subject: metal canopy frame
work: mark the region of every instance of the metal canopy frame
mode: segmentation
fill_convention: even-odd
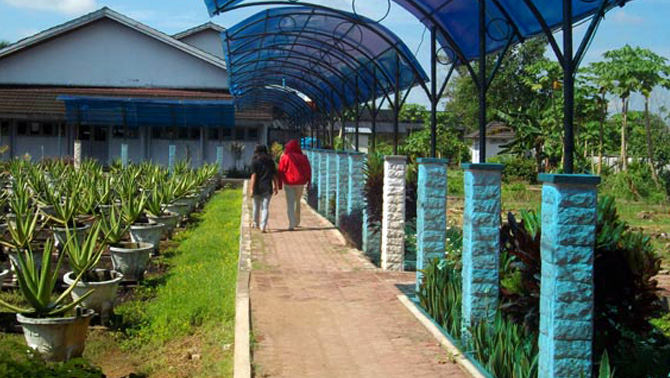
[[[464,67],[478,89],[479,114],[478,125],[480,137],[479,162],[486,162],[486,98],[487,92],[510,47],[536,36],[545,36],[564,72],[564,172],[569,174],[574,172],[574,81],[577,70],[606,12],[617,6],[623,6],[631,0],[559,0],[495,0],[472,0],[471,4],[456,0],[445,0],[441,3],[425,0],[392,0],[411,13],[430,30],[431,42],[430,87],[422,86],[430,101],[431,155],[436,156],[437,110],[438,103],[456,67]],[[353,14],[316,4],[294,0],[261,1],[239,0],[205,0],[211,16],[232,10],[255,6],[272,6],[298,3],[304,7],[343,14],[360,24],[361,20],[380,25],[355,13],[354,0],[352,2]],[[357,126],[361,103],[372,112],[373,149],[375,145],[376,102],[377,97],[362,99],[358,97],[360,91],[359,82],[360,78],[356,76],[356,98],[354,105]],[[589,22],[588,28],[575,53],[574,46],[573,28],[576,22]],[[395,126],[397,127],[397,113],[402,103],[398,93],[392,89],[386,91],[381,101],[388,100],[396,112]],[[450,65],[445,79],[440,83],[437,76],[438,65]],[[469,40],[458,33],[468,29],[477,31],[467,37],[476,35],[476,39]],[[486,56],[497,53],[497,59],[492,67],[487,67]],[[559,30],[563,33],[563,44],[562,49],[553,34]],[[458,19],[451,12],[452,6],[462,12]],[[377,75],[374,76],[372,93],[377,93]],[[463,17],[463,7],[471,7],[466,10],[472,17]],[[446,63],[437,58],[441,56],[448,58]],[[459,26],[458,31],[453,28],[454,22]],[[393,82],[385,76],[386,83]]]
[[[378,98],[389,103],[397,116],[412,87],[418,85],[428,94],[429,90],[426,84],[427,76],[409,50],[392,32],[368,19],[350,13],[321,6],[310,7],[296,6],[265,10],[254,15],[223,33],[231,85],[231,93],[237,97],[253,89],[271,84],[285,86],[303,93],[316,104],[316,112],[322,113],[322,117],[315,117],[310,128],[325,127],[329,123],[331,143],[334,137],[333,125],[336,119],[344,120],[344,111],[350,109],[360,109],[360,105],[369,102],[376,102]],[[374,36],[376,44],[372,50],[364,44],[363,35]],[[261,5],[275,5],[286,4],[281,1],[265,1]],[[360,34],[360,40],[350,37],[352,31]],[[252,104],[252,100],[245,100],[244,104]],[[397,135],[394,144],[397,152]],[[397,133],[398,125],[396,119],[395,129]]]

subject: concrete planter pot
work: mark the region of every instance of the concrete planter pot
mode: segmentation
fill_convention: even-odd
[[[65,228],[59,227],[53,227],[53,233],[56,247],[63,245],[67,243],[67,232]],[[76,235],[79,245],[83,244],[86,237],[86,234],[90,228],[90,225],[84,224],[77,227],[73,229]],[[70,233],[74,232],[71,228]]]
[[[178,223],[179,225],[183,221],[187,219],[189,214],[189,204],[184,202],[178,201],[171,204],[165,206],[166,210],[171,213],[178,214],[180,219]]]
[[[137,243],[128,242],[124,243],[120,243],[116,245],[110,246],[110,251],[113,269],[123,275],[124,280],[133,281],[138,281],[142,279],[144,274],[147,269],[151,253],[154,247],[152,244],[144,243]]]
[[[100,316],[103,323],[107,320],[114,306],[119,285],[123,278],[122,274],[116,271],[110,271],[96,268],[95,272],[103,280],[96,282],[89,282],[79,281],[71,293],[72,300],[76,300],[92,290],[92,294],[81,303],[81,305],[94,311]],[[63,280],[68,286],[74,284],[76,277],[73,272],[69,272],[64,275]]]
[[[157,217],[152,215],[147,215],[147,218],[150,224],[164,224],[165,228],[164,229],[163,236],[171,237],[172,233],[178,224],[180,219],[180,215],[175,213],[167,212],[160,216]]]
[[[0,271],[0,286],[1,288],[3,283],[5,279],[5,278],[9,276],[10,272],[8,269],[5,269]]]
[[[189,214],[193,212],[194,211],[199,199],[199,195],[191,195],[183,198],[175,202],[180,203],[184,203],[188,205],[189,206],[188,213]]]
[[[29,347],[35,350],[47,361],[65,361],[74,358],[81,357],[84,351],[87,331],[91,318],[94,314],[94,310],[84,309],[82,310],[77,310],[77,315],[72,317],[56,318],[33,318],[19,314],[17,314],[17,320],[22,325],[24,332],[24,336]]]
[[[132,242],[139,243],[146,243],[154,245],[154,250],[158,250],[160,241],[162,237],[165,227],[164,223],[136,223],[131,225],[129,231]]]

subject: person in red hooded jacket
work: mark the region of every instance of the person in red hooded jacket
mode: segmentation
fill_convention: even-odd
[[[297,140],[290,140],[286,145],[279,163],[278,174],[286,192],[287,210],[289,221],[289,230],[293,230],[300,225],[300,202],[305,184],[309,188],[311,181],[311,168],[307,156],[304,155]]]

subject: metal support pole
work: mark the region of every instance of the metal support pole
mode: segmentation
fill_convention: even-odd
[[[396,60],[394,100],[394,104],[393,108],[394,114],[394,125],[393,123],[394,131],[394,141],[393,154],[398,155],[399,129],[399,123],[400,101],[400,58],[398,54],[396,54]]]
[[[564,140],[564,173],[569,174],[573,173],[574,135],[574,69],[573,44],[572,17],[572,0],[563,0],[563,24],[562,28],[563,34],[563,47],[564,65],[563,69],[564,77]]]
[[[487,86],[486,63],[486,1],[480,0],[479,3],[479,72],[478,76],[479,102],[479,163],[486,163],[486,98]]]
[[[359,149],[359,125],[360,111],[359,86],[358,77],[356,74],[355,79],[356,80],[355,87],[355,124],[355,139],[354,143],[356,152],[360,152]]]
[[[438,103],[437,82],[437,35],[435,26],[431,26],[431,31],[431,102],[430,126],[431,134],[431,157],[436,158],[437,130],[437,107]]]
[[[376,107],[377,85],[376,69],[377,68],[373,67],[373,88],[371,114],[372,117],[371,122],[371,139],[372,137],[371,145],[372,152],[376,151],[376,122],[377,112]]]

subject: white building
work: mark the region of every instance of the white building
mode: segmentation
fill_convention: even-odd
[[[508,144],[514,139],[515,135],[514,131],[506,125],[498,122],[491,122],[487,125],[486,132],[486,159],[499,155],[503,149],[502,146]],[[470,143],[470,151],[473,163],[479,163],[479,134],[479,130],[465,136],[465,140]]]
[[[259,109],[253,112],[234,112],[228,88],[228,80],[221,39],[222,26],[208,23],[172,36],[167,35],[107,8],[97,11],[29,37],[0,50],[0,144],[7,147],[3,159],[29,154],[36,159],[72,155],[75,139],[81,140],[83,155],[106,163],[121,156],[121,144],[127,144],[130,161],[148,159],[167,165],[169,145],[175,145],[178,159],[189,158],[195,166],[203,162],[216,162],[216,147],[224,146],[224,165],[227,169],[234,164],[230,149],[232,142],[245,143],[243,160],[249,161],[255,144],[266,143],[267,130],[272,121],[271,109]]]

